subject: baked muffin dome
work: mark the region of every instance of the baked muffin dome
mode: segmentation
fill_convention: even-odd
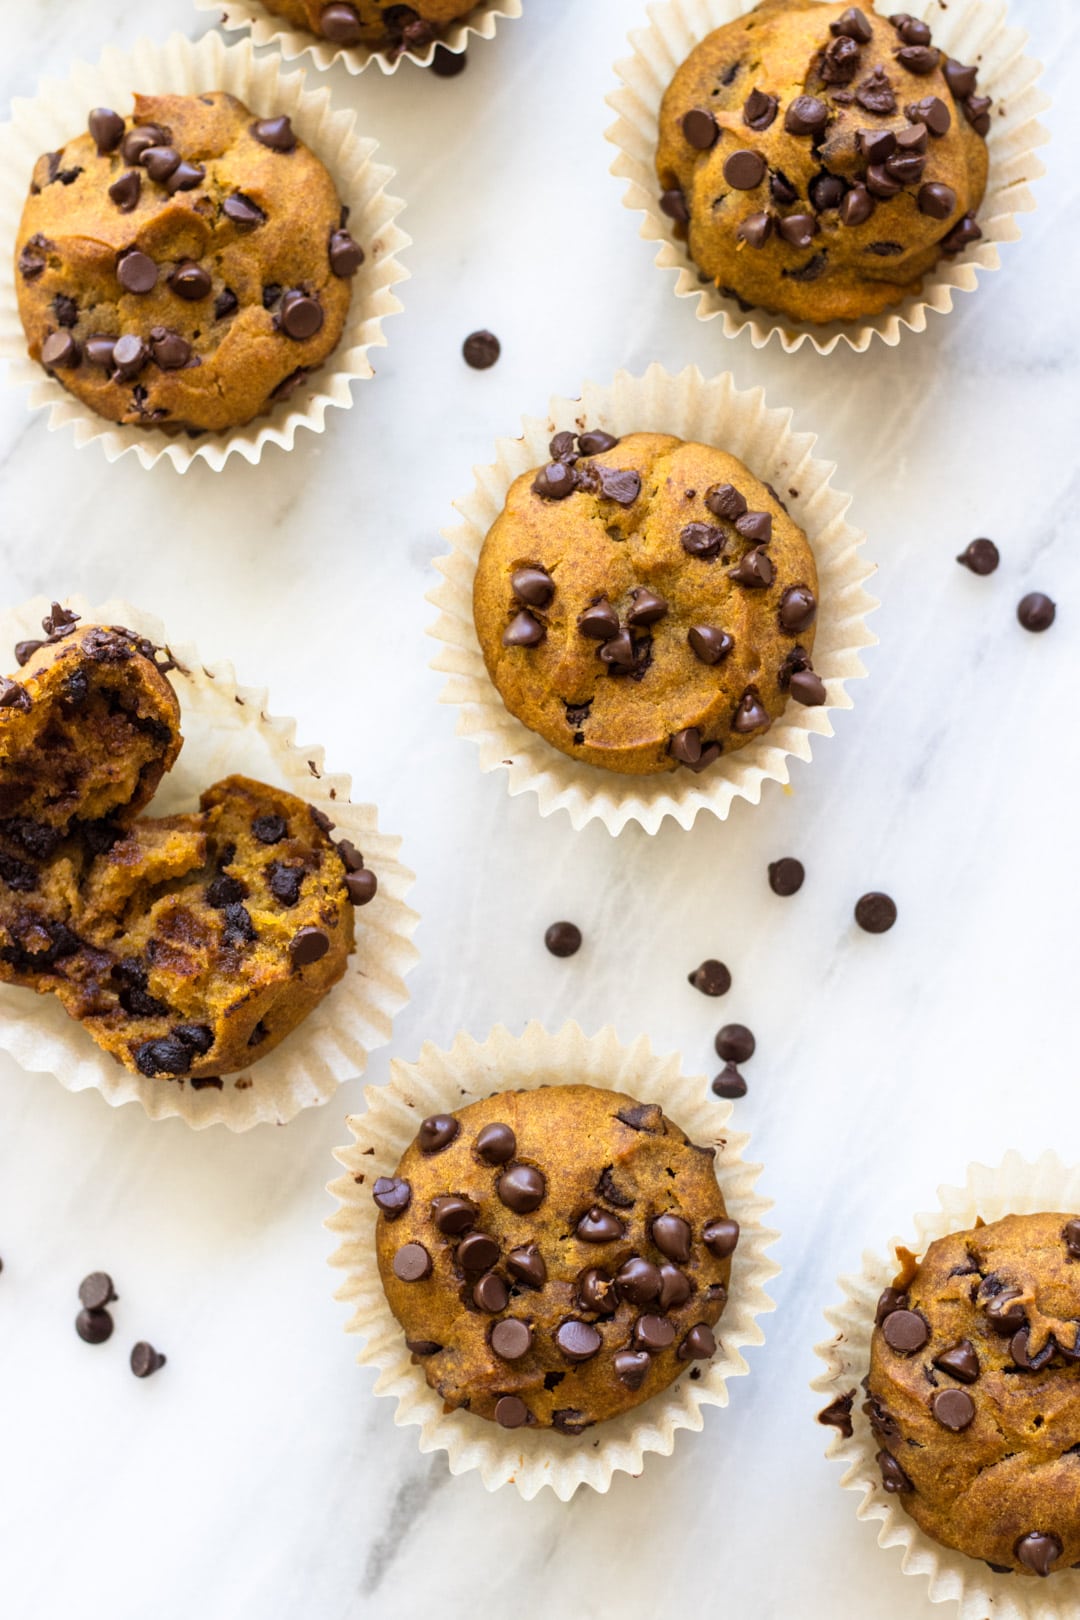
[[[435,40],[447,25],[467,15],[475,6],[477,0],[414,0],[408,5],[392,0],[311,0],[264,0],[268,10],[281,16],[296,27],[307,29],[321,38],[346,48],[359,45],[394,51],[423,50]]]
[[[639,1404],[716,1350],[713,1328],[724,1310],[739,1227],[727,1214],[708,1150],[694,1146],[657,1106],[585,1085],[567,1084],[495,1095],[454,1112],[426,1118],[393,1175],[375,1181],[377,1262],[387,1299],[429,1384],[451,1409],[463,1409],[507,1427],[549,1427],[571,1436]]]
[[[709,34],[682,64],[663,97],[656,165],[664,209],[675,222],[698,269],[727,296],[801,321],[868,318],[918,290],[942,254],[955,254],[982,234],[974,218],[985,192],[990,101],[977,93],[977,68],[953,60],[934,47],[928,25],[899,11],[887,19],[872,9],[811,0],[763,0],[745,15]]]
[[[131,120],[101,107],[90,113],[88,131],[38,161],[16,241],[16,287],[29,353],[81,401],[107,420],[168,431],[219,431],[244,424],[270,408],[331,353],[341,336],[363,250],[351,237],[332,179],[319,159],[298,140],[287,117],[255,118],[238,100],[222,92],[195,96],[137,96]]]
[[[474,583],[474,617],[488,672],[509,711],[566,755],[628,775],[703,768],[764,733],[792,699],[808,704],[822,704],[827,694],[811,663],[817,606],[817,576],[810,544],[773,491],[723,450],[661,434],[634,433],[617,440],[605,432],[557,433],[548,466],[519,476],[482,547]]]
[[[878,1441],[883,1484],[925,1533],[937,1541],[1003,1571],[1043,1577],[1080,1561],[1080,1218],[1042,1213],[1010,1217],[932,1242],[920,1263],[912,1258],[879,1303],[865,1408]]]

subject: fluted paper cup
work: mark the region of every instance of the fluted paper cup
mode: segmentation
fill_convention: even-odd
[[[322,160],[350,212],[349,229],[365,251],[365,261],[352,281],[352,301],[337,349],[288,398],[246,425],[197,437],[114,423],[96,414],[30,359],[17,305],[13,253],[6,248],[0,260],[0,359],[7,360],[10,378],[29,387],[28,409],[48,409],[48,429],[72,428],[76,446],[98,443],[110,462],[131,451],[146,469],[167,461],[182,473],[198,460],[219,471],[233,454],[257,464],[268,444],[291,450],[302,427],[322,433],[330,407],[349,408],[353,402],[352,383],[375,375],[368,352],[386,343],[382,322],[403,307],[392,289],[408,275],[397,256],[410,242],[396,222],[404,203],[386,193],[394,172],[376,160],[377,142],[358,136],[354,111],[334,110],[328,89],[305,90],[303,73],[285,74],[276,55],[257,58],[248,40],[227,47],[219,35],[209,34],[195,44],[177,33],[162,43],[142,39],[128,51],[107,50],[97,64],[79,64],[65,80],[44,79],[34,100],[13,100],[11,121],[0,127],[0,237],[13,248],[36,159],[85,129],[88,110],[98,104],[128,112],[134,94],[194,94],[217,89],[234,95],[257,115],[288,114],[300,139]]]
[[[640,235],[659,244],[655,263],[675,273],[675,296],[695,299],[698,319],[721,317],[725,337],[747,332],[755,348],[762,348],[775,336],[788,353],[808,343],[825,355],[842,343],[865,353],[877,338],[894,347],[906,331],[925,331],[930,313],[949,313],[956,293],[975,291],[979,273],[1000,268],[999,247],[1021,237],[1017,216],[1037,207],[1029,185],[1046,172],[1035,151],[1050,138],[1037,119],[1050,100],[1037,86],[1043,65],[1025,54],[1027,34],[1007,24],[1006,0],[912,0],[908,10],[931,25],[935,43],[955,58],[979,65],[979,93],[992,95],[995,104],[989,142],[990,169],[986,195],[976,217],[984,235],[956,257],[942,257],[917,293],[871,318],[856,321],[802,322],[757,308],[746,310],[708,281],[703,283],[684,243],[675,236],[672,221],[660,211],[655,161],[661,101],[678,67],[707,34],[750,11],[752,0],[656,0],[648,7],[649,25],[630,33],[631,55],[615,65],[621,85],[606,98],[618,117],[605,134],[618,151],[610,172],[626,181],[624,206],[645,215]]]
[[[1010,1214],[1080,1211],[1080,1170],[1067,1167],[1050,1151],[1032,1164],[1010,1151],[999,1166],[970,1165],[963,1187],[939,1187],[939,1209],[914,1217],[914,1236],[893,1240],[884,1256],[866,1251],[860,1272],[838,1279],[843,1301],[824,1312],[833,1333],[815,1349],[827,1368],[811,1385],[827,1402],[854,1392],[851,1438],[833,1432],[826,1455],[846,1466],[840,1485],[862,1495],[855,1512],[860,1520],[880,1521],[877,1542],[883,1548],[901,1547],[901,1571],[926,1581],[931,1603],[957,1602],[960,1620],[1072,1620],[1080,1610],[1080,1570],[1055,1571],[1047,1580],[994,1573],[985,1563],[944,1547],[925,1534],[899,1505],[897,1497],[884,1491],[875,1457],[880,1447],[862,1410],[862,1381],[869,1371],[871,1341],[878,1298],[902,1268],[897,1251],[902,1247],[922,1258],[930,1243],[949,1234],[974,1228],[980,1217],[987,1225]]]
[[[845,682],[866,674],[859,653],[878,639],[866,628],[866,615],[878,605],[863,586],[875,569],[859,555],[864,536],[845,521],[851,498],[831,488],[834,465],[815,458],[816,435],[792,431],[792,411],[768,408],[762,389],[738,392],[730,374],[706,380],[694,366],[672,376],[656,363],[641,378],[621,371],[610,385],[585,384],[579,400],[552,399],[546,418],[525,418],[521,437],[497,440],[495,464],[475,469],[475,489],[455,504],[464,522],[444,533],[452,551],[435,562],[445,579],[427,598],[441,611],[429,633],[441,644],[432,666],[448,675],[440,700],[459,707],[458,731],[478,744],[481,770],[507,769],[509,793],[536,792],[542,816],[566,809],[576,830],[596,818],[615,835],[632,821],[654,833],[668,815],[686,829],[703,809],[725,820],[737,798],[759,802],[765,781],[788,782],[790,757],[810,761],[812,738],[832,735],[831,711],[853,707]],[[774,484],[813,548],[820,586],[813,668],[827,684],[827,702],[818,708],[791,702],[766,734],[731,754],[724,754],[702,774],[624,775],[570,759],[509,713],[488,674],[474,624],[472,592],[477,563],[486,534],[501,511],[511,484],[520,474],[547,461],[549,440],[556,430],[580,431],[583,425],[621,435],[639,431],[659,432],[716,446],[741,459],[760,480]]]
[[[111,1106],[137,1101],[153,1119],[179,1117],[196,1130],[217,1123],[239,1132],[261,1123],[284,1124],[305,1108],[326,1103],[341,1082],[363,1073],[368,1052],[390,1041],[393,1018],[409,1000],[403,978],[419,957],[410,940],[419,917],[404,902],[415,877],[399,860],[400,840],[380,831],[375,807],[350,801],[350,777],[326,772],[323,748],[298,744],[295,721],[269,712],[266,690],[239,683],[230,662],[203,663],[195,647],[170,640],[162,622],[125,601],[113,600],[97,607],[71,596],[64,601],[88,623],[121,624],[167,648],[178,666],[168,676],[180,702],[184,747],[144,814],[158,816],[196,809],[201,791],[234,772],[283,788],[325,812],[340,834],[354,843],[379,881],[376,897],[357,913],[356,946],[342,978],[296,1030],[271,1052],[242,1073],[223,1076],[222,1088],[193,1086],[182,1078],[149,1078],[122,1068],[51,996],[0,983],[0,1047],[31,1073],[53,1075],[70,1092],[97,1088]],[[41,621],[50,604],[41,597],[0,615],[0,650],[41,634]]]
[[[779,1235],[761,1223],[771,1205],[755,1191],[761,1167],[743,1162],[750,1138],[728,1129],[732,1107],[711,1097],[705,1077],[683,1075],[677,1056],[657,1056],[644,1036],[624,1046],[610,1026],[589,1037],[573,1022],[553,1034],[532,1022],[518,1038],[500,1025],[481,1043],[463,1032],[446,1052],[426,1043],[416,1064],[394,1060],[388,1085],[365,1088],[366,1113],[348,1119],[353,1140],[334,1154],[347,1171],[328,1188],[341,1205],[326,1225],[341,1241],[330,1262],[346,1274],[336,1296],[352,1308],[346,1330],[364,1337],[359,1362],[379,1369],[374,1393],[396,1399],[395,1424],[420,1427],[420,1451],[445,1451],[453,1475],[476,1469],[489,1491],[511,1482],[529,1500],[547,1485],[565,1502],[582,1484],[606,1492],[616,1472],[639,1474],[649,1453],[671,1454],[679,1429],[702,1430],[705,1406],[728,1404],[727,1380],[750,1370],[739,1350],[765,1341],[756,1317],[774,1308],[763,1287],[780,1269],[764,1252]],[[431,1113],[452,1111],[499,1091],[529,1089],[577,1082],[656,1104],[698,1144],[716,1148],[715,1171],[729,1214],[740,1223],[740,1238],[733,1257],[728,1303],[715,1329],[719,1347],[712,1361],[696,1363],[701,1378],[684,1373],[669,1387],[641,1405],[573,1437],[546,1430],[506,1430],[467,1411],[448,1411],[413,1360],[381,1286],[375,1250],[376,1212],[371,1190],[377,1176],[392,1174],[423,1119]]]
[[[198,9],[215,13],[226,30],[247,29],[255,46],[272,45],[289,61],[309,52],[317,68],[324,70],[339,62],[352,74],[359,74],[373,61],[385,75],[394,74],[404,59],[429,67],[437,49],[441,47],[455,54],[463,54],[472,39],[493,40],[499,20],[520,18],[523,0],[483,0],[443,31],[438,40],[419,50],[398,51],[376,50],[369,46],[342,47],[314,35],[309,31],[291,27],[286,19],[270,10],[258,0],[194,0]]]

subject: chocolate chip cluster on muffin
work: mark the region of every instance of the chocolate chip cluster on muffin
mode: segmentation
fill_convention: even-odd
[[[878,1457],[883,1483],[924,1532],[943,1545],[984,1561],[997,1571],[1042,1576],[1080,1564],[1080,1218],[1042,1212],[1004,1219],[934,1241],[921,1262],[903,1253],[904,1270],[878,1302],[865,1409],[880,1447]]]
[[[728,1216],[713,1168],[713,1149],[696,1147],[656,1106],[585,1085],[570,1084],[496,1094],[455,1112],[426,1118],[393,1175],[375,1181],[378,1265],[386,1295],[412,1353],[448,1410],[464,1409],[509,1428],[530,1425],[575,1435],[665,1390],[693,1361],[710,1358],[717,1347],[713,1331],[726,1303],[739,1226]]]
[[[817,575],[810,545],[777,496],[737,459],[716,448],[650,432],[615,438],[603,431],[555,434],[548,465],[518,477],[482,548],[474,585],[474,620],[489,674],[509,711],[566,755],[628,775],[687,769],[698,771],[765,733],[790,700],[819,706],[828,694],[811,663],[817,608]]]
[[[928,24],[900,11],[885,19],[872,9],[808,0],[763,0],[753,10],[706,36],[678,70],[663,99],[656,164],[664,210],[674,221],[702,275],[739,303],[812,322],[866,318],[917,292],[941,256],[957,254],[982,234],[975,218],[987,181],[990,100],[977,92],[978,70],[934,48]]]
[[[414,4],[401,4],[390,0],[275,0],[263,0],[268,10],[332,43],[346,48],[363,45],[399,54],[406,51],[426,49],[450,23],[466,16],[475,6],[477,0],[414,0]]]
[[[38,160],[15,246],[18,304],[31,356],[82,402],[110,421],[171,431],[220,431],[246,423],[272,408],[330,355],[341,335],[352,297],[351,281],[365,256],[346,228],[347,217],[325,166],[296,136],[287,116],[256,118],[230,94],[136,96],[132,119],[100,107],[90,113],[88,132]]]
[[[54,996],[103,1048],[131,1071],[206,1083],[256,1062],[295,1029],[343,974],[354,943],[353,907],[373,898],[377,882],[349,842],[333,843],[327,817],[292,794],[234,775],[203,792],[198,812],[153,819],[139,816],[180,751],[179,707],[158,648],[120,626],[80,626],[77,617],[54,604],[43,642],[20,644],[20,677],[0,679],[0,980]]]

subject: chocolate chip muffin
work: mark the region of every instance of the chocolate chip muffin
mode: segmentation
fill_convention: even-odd
[[[865,1408],[880,1448],[878,1456],[884,1487],[931,1538],[1003,1572],[1044,1576],[1080,1563],[1080,1226],[1080,1217],[1044,1213],[1006,1218],[934,1241],[921,1262],[902,1252],[903,1270],[879,1301]]]
[[[919,290],[941,255],[955,255],[982,235],[975,217],[986,187],[991,101],[977,90],[978,71],[934,47],[928,25],[902,11],[885,18],[872,9],[808,0],[763,0],[745,15],[707,35],[678,70],[663,99],[656,164],[662,208],[674,222],[702,276],[742,304],[814,323],[870,317]]]
[[[131,119],[103,107],[90,112],[88,132],[38,159],[16,242],[16,288],[30,355],[85,404],[110,421],[177,432],[222,431],[245,423],[270,409],[328,357],[338,343],[350,305],[352,279],[365,255],[351,236],[333,182],[320,160],[297,139],[287,116],[256,118],[233,96],[218,93],[194,96],[137,96]]]
[[[399,54],[411,50],[423,50],[437,39],[448,24],[466,16],[475,6],[477,0],[417,0],[408,5],[388,0],[350,0],[349,4],[336,0],[262,0],[269,11],[281,16],[296,27],[307,29],[321,38],[345,48],[362,45]]]
[[[710,1358],[716,1347],[713,1330],[724,1308],[739,1228],[727,1214],[712,1165],[712,1150],[696,1147],[656,1106],[584,1085],[571,1084],[496,1094],[455,1112],[426,1118],[393,1175],[375,1181],[377,1261],[388,1301],[430,1386],[444,1398],[446,1410],[463,1409],[508,1428],[543,1427],[571,1435],[632,1408],[664,1389],[695,1360]]]
[[[296,1028],[343,974],[354,943],[353,907],[373,898],[377,881],[349,842],[334,843],[324,814],[289,793],[234,775],[206,790],[196,813],[154,819],[136,816],[180,751],[179,709],[160,650],[121,627],[79,626],[77,618],[54,604],[43,643],[23,643],[19,678],[0,678],[0,980],[54,996],[102,1048],[135,1073],[208,1083],[257,1061]]]
[[[660,434],[635,433],[619,439],[598,430],[554,435],[548,465],[518,477],[482,548],[474,585],[474,620],[489,674],[509,711],[566,755],[625,774],[652,774],[684,768],[697,772],[765,733],[790,701],[820,705],[828,694],[811,663],[817,607],[817,577],[811,546],[774,491],[722,450]]]

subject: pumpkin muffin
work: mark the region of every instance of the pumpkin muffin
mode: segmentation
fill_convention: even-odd
[[[373,898],[377,882],[349,842],[334,843],[323,814],[289,793],[234,775],[203,792],[198,812],[155,819],[137,816],[180,751],[179,709],[160,650],[119,626],[80,626],[75,616],[54,604],[45,642],[22,644],[20,676],[0,679],[0,980],[54,996],[102,1048],[135,1073],[220,1084],[220,1074],[248,1067],[293,1031],[343,974],[354,943],[353,907]]]
[[[477,0],[413,0],[412,4],[400,4],[393,0],[301,0],[264,0],[267,9],[294,25],[344,48],[362,45],[398,53],[410,50],[422,50],[438,39],[447,25],[464,17],[474,8]]]
[[[16,288],[30,356],[83,403],[110,421],[177,432],[221,431],[246,423],[270,409],[328,357],[339,341],[351,302],[351,280],[365,256],[346,228],[346,215],[324,164],[297,139],[287,116],[256,118],[237,100],[224,92],[193,96],[137,96],[131,119],[103,107],[90,112],[87,132],[38,159],[16,242]]]
[[[374,1183],[378,1266],[387,1298],[416,1361],[448,1410],[462,1409],[511,1429],[527,1425],[573,1435],[636,1406],[668,1386],[695,1360],[710,1358],[717,1347],[713,1330],[725,1306],[739,1225],[728,1217],[712,1164],[712,1150],[697,1147],[655,1106],[583,1084],[502,1093],[424,1122],[393,1174]]]
[[[977,89],[978,71],[935,48],[928,25],[901,11],[884,18],[872,8],[821,3],[817,0],[764,0],[745,15],[707,35],[680,67],[663,98],[656,164],[664,208],[704,278],[741,303],[810,323],[867,318],[917,292],[941,256],[957,254],[982,235],[975,217],[986,189],[991,102]]]
[[[474,588],[474,617],[488,672],[509,711],[567,756],[630,775],[705,769],[718,758],[765,734],[791,700],[812,706],[826,702],[826,688],[811,666],[818,595],[811,545],[774,492],[723,450],[661,434],[636,433],[617,439],[604,432],[557,433],[550,445],[551,462],[516,479],[480,553]]]
[[[1080,1219],[1063,1214],[1041,1213],[1009,1217],[934,1241],[920,1262],[903,1253],[904,1269],[878,1303],[865,1408],[876,1438],[883,1484],[925,1533],[945,1546],[986,1562],[996,1571],[1043,1577],[1080,1564]]]

